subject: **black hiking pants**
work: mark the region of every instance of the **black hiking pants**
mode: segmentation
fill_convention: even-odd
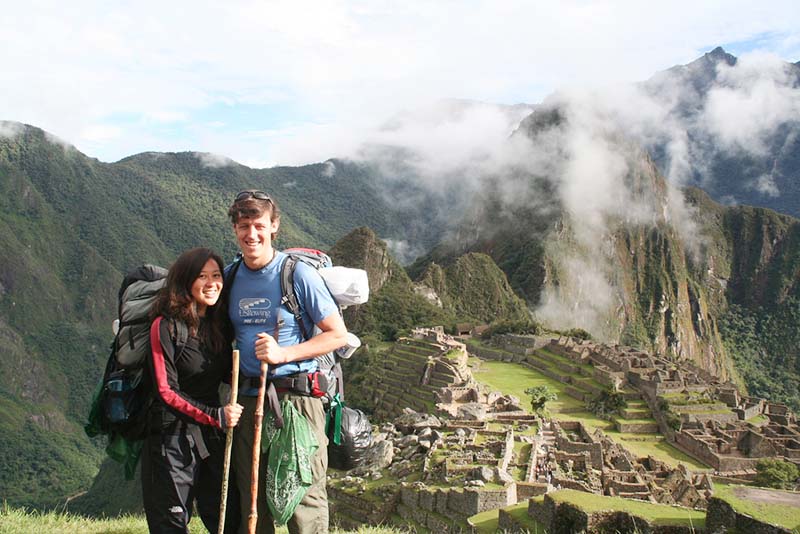
[[[142,485],[144,506],[150,534],[189,534],[188,525],[191,518],[195,501],[200,518],[208,531],[216,533],[218,528],[225,441],[225,434],[215,429],[184,424],[178,420],[167,432],[152,434],[146,438],[142,453]],[[236,533],[239,525],[239,500],[235,482],[229,485],[225,532]]]

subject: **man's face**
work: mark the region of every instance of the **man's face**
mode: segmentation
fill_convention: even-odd
[[[273,254],[271,235],[278,230],[280,220],[270,221],[270,214],[266,213],[259,218],[242,218],[234,225],[234,229],[240,249],[248,266],[254,268],[264,267],[272,258]]]

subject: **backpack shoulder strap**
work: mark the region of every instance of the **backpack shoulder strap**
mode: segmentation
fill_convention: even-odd
[[[282,267],[280,279],[281,287],[281,304],[287,307],[293,315],[296,322],[300,327],[304,340],[310,339],[308,333],[302,320],[301,308],[294,287],[294,274],[298,259],[289,254]]]
[[[175,356],[176,360],[180,356],[187,343],[189,335],[188,329],[186,325],[183,321],[178,320],[174,320],[173,322],[175,334],[175,349],[176,347]]]

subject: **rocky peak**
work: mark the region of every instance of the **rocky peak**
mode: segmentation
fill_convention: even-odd
[[[330,251],[330,255],[335,265],[364,269],[367,270],[371,293],[377,292],[387,282],[396,266],[388,251],[386,244],[368,227],[360,227],[353,230],[338,241]]]

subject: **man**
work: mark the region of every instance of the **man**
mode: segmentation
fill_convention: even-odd
[[[288,523],[290,533],[323,533],[328,531],[328,508],[326,488],[327,452],[323,401],[295,388],[281,387],[303,381],[317,371],[316,357],[346,345],[346,329],[337,307],[320,276],[312,267],[298,261],[294,275],[294,285],[301,307],[305,330],[311,333],[315,324],[321,333],[307,340],[303,338],[302,329],[293,316],[281,303],[280,269],[288,256],[272,248],[280,225],[280,213],[276,202],[264,192],[249,190],[238,193],[229,211],[235,235],[244,259],[231,277],[231,266],[226,271],[226,288],[228,295],[228,311],[240,357],[240,402],[245,408],[234,436],[233,468],[241,498],[242,534],[246,531],[250,509],[250,491],[255,409],[257,399],[261,360],[269,364],[269,379],[308,421],[320,445],[311,462],[313,482]],[[263,493],[267,458],[263,454],[260,464],[257,533],[274,533],[274,524]]]

